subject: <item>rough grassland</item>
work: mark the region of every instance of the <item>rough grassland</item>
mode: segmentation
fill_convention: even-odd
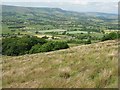
[[[102,42],[89,45],[84,45],[75,47],[71,47],[70,49],[56,51],[45,53],[40,53],[36,54],[13,57],[3,56],[3,87],[12,87],[16,88],[17,87],[22,88],[26,87],[27,88],[57,88],[61,87],[66,88],[74,88],[72,87],[79,88],[106,88],[114,88],[118,86],[118,48],[117,41],[105,41],[107,42]]]

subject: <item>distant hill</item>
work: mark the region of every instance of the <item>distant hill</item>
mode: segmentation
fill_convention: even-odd
[[[2,5],[2,10],[3,16],[4,14],[9,12],[10,14],[10,12],[14,14],[16,13],[17,15],[17,13],[20,14],[30,14],[38,16],[36,15],[41,14],[46,14],[55,16],[55,15],[59,14],[59,18],[61,16],[67,17],[65,16],[71,16],[82,17],[86,17],[90,16],[95,17],[102,17],[107,18],[112,17],[113,18],[114,16],[114,19],[117,19],[117,14],[104,13],[96,12],[90,12],[82,13],[73,11],[69,11],[63,10],[59,8],[52,8],[38,7],[28,7],[14,6]]]

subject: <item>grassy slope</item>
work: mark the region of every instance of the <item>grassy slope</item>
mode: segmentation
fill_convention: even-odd
[[[57,51],[45,53],[41,53],[29,55],[20,56],[16,57],[9,57],[3,56],[3,63],[4,61],[3,68],[3,87],[43,87],[47,88],[52,87],[56,88],[61,87],[70,87],[68,88],[74,87],[78,88],[78,87],[82,88],[89,87],[95,87],[99,88],[100,87],[104,87],[108,88],[109,87],[114,88],[112,87],[117,87],[118,79],[117,72],[118,74],[118,68],[117,49],[118,49],[116,41],[105,41],[107,42],[103,42],[89,45],[85,45],[69,48],[71,49]],[[71,76],[69,78],[59,77],[66,74]]]

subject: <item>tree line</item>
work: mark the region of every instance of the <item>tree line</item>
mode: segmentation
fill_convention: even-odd
[[[11,37],[7,38],[4,38],[2,41],[2,53],[3,55],[14,56],[22,55],[27,54],[36,53],[43,52],[47,52],[56,50],[69,48],[68,44],[66,42],[60,41],[48,41],[42,38],[38,38],[34,36],[22,36],[24,37],[19,37],[9,38]]]

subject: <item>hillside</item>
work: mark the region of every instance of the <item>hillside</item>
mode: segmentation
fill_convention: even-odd
[[[117,14],[102,13],[94,12],[84,12],[86,13],[80,12],[68,11],[58,8],[54,8],[36,7],[28,7],[16,6],[12,6],[2,5],[2,16],[3,32],[4,34],[13,33],[15,33],[14,34],[22,31],[23,30],[30,31],[34,30],[33,31],[47,30],[54,29],[64,29],[70,31],[76,31],[74,30],[81,31],[89,31],[100,32],[101,29],[117,29]]]
[[[113,88],[117,88],[118,78],[118,59],[117,54],[118,48],[117,41],[113,40],[109,41],[108,41],[96,43],[88,45],[83,45],[75,47],[72,47],[68,49],[56,51],[45,53],[31,54],[33,55],[15,56],[14,57],[8,56],[3,56],[3,87],[25,88],[30,88],[28,87],[35,88],[60,88],[58,87],[67,88]]]
[[[9,12],[17,13],[22,14],[31,14],[29,13],[34,14],[32,13],[36,14],[41,13],[45,13],[50,15],[51,14],[59,14],[57,13],[61,14],[60,13],[64,15],[69,15],[74,16],[72,15],[81,16],[85,16],[83,17],[87,16],[91,16],[95,17],[93,16],[102,17],[106,17],[106,18],[110,16],[111,18],[112,16],[115,17],[117,20],[117,14],[108,13],[104,13],[100,12],[102,13],[98,12],[80,12],[70,11],[64,10],[60,8],[56,8],[42,7],[28,7],[16,6],[2,5],[2,9],[3,9],[2,13]]]

